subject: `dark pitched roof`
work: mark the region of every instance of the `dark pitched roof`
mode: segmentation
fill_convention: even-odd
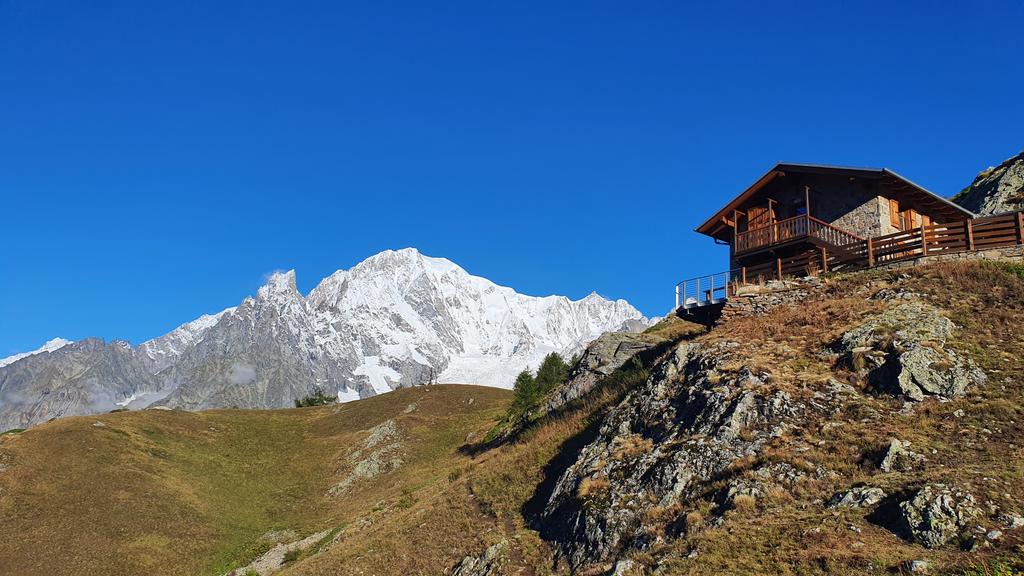
[[[972,218],[976,215],[964,208],[934,193],[887,168],[851,167],[827,165],[792,163],[778,163],[761,177],[752,185],[726,205],[704,223],[696,228],[697,232],[713,236],[724,223],[735,208],[754,195],[777,177],[787,172],[819,174],[830,174],[879,180],[883,181],[889,187],[900,192],[914,195],[925,204],[953,217]]]

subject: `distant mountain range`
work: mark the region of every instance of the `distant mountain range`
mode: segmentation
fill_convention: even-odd
[[[193,320],[162,336],[136,346],[124,341],[105,342],[94,337],[75,342],[55,338],[38,350],[0,360],[0,430],[27,426],[56,417],[159,405],[189,409],[228,407],[261,408],[283,407],[320,389],[344,402],[430,381],[510,387],[516,374],[553,351],[570,355],[607,330],[641,330],[649,321],[625,300],[610,301],[594,293],[576,302],[562,296],[531,297],[470,274],[449,260],[429,257],[409,248],[376,254],[348,270],[339,270],[325,279],[305,297],[297,291],[294,272],[274,273],[254,297],[245,298],[239,306]]]

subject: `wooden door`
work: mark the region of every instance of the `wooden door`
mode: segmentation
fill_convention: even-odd
[[[760,206],[758,207],[751,207],[748,211],[748,230],[752,230],[766,227],[770,224],[772,219],[770,214],[770,210],[766,207]]]

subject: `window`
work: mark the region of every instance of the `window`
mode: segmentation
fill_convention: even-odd
[[[894,199],[890,199],[889,203],[890,225],[898,229],[899,229],[901,224],[899,202]]]

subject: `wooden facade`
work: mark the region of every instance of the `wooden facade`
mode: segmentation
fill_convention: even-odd
[[[737,286],[821,272],[851,270],[936,254],[1011,246],[1024,242],[1024,214],[1018,213],[981,218],[886,169],[853,168],[792,164],[778,164],[696,230],[730,246],[730,270],[684,282],[676,287],[676,306],[685,308],[722,303]]]
[[[973,218],[972,213],[885,169],[852,168],[791,164],[778,164],[696,230],[730,246],[730,268],[755,267],[778,258],[786,258],[812,251],[841,248],[872,238],[934,224],[951,224]]]

